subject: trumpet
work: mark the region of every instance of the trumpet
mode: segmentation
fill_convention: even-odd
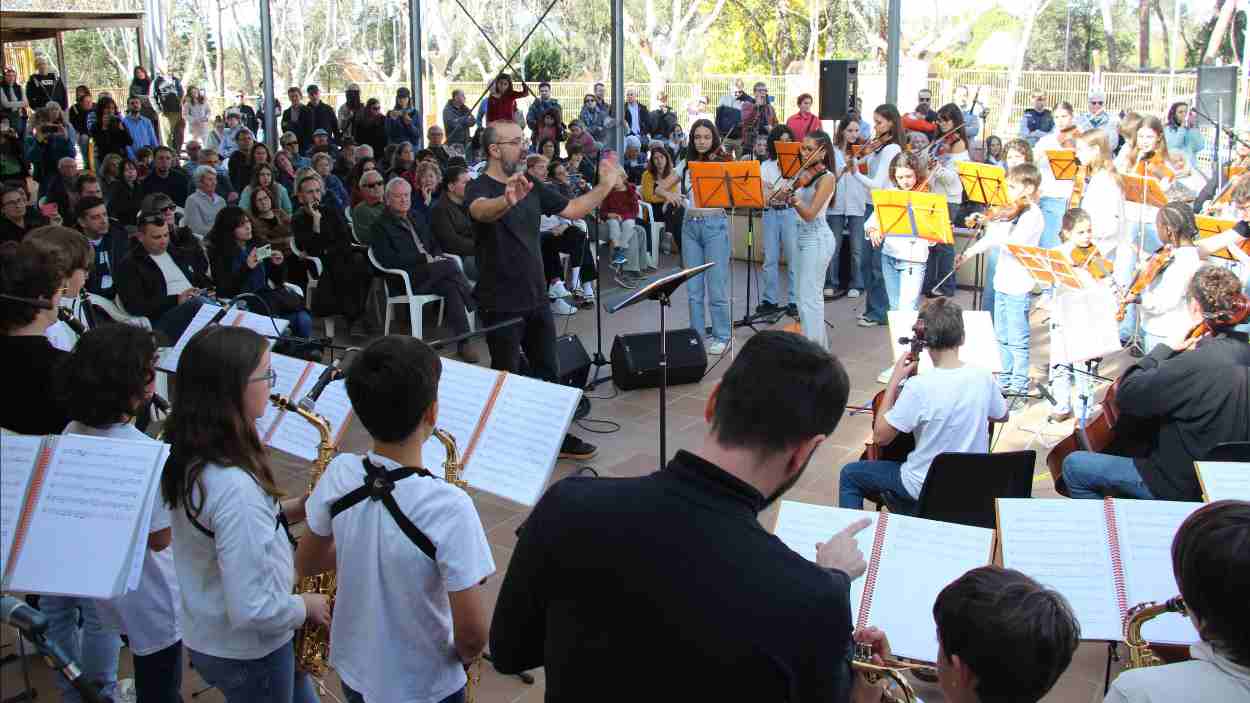
[[[868,683],[875,685],[883,680],[887,681],[887,687],[882,695],[882,700],[891,703],[915,703],[917,697],[914,689],[904,675],[908,671],[924,672],[931,676],[936,676],[936,668],[932,666],[907,662],[892,657],[884,659],[883,664],[874,664],[872,660],[874,655],[871,644],[857,642],[851,664],[852,671],[863,676]]]

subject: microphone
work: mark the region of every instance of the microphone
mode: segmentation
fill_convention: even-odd
[[[0,622],[10,625],[29,635],[37,635],[43,633],[48,625],[48,620],[43,613],[31,607],[21,600],[10,596],[3,596],[0,600]]]
[[[354,361],[354,357],[347,356],[360,349],[354,347],[349,349],[347,353],[332,365],[328,366],[320,375],[315,384],[305,396],[297,403],[301,409],[311,412],[315,410],[316,403],[322,393],[331,382],[343,376],[350,365],[350,361]]]
[[[227,313],[234,308],[236,303],[235,301],[232,301],[224,306],[217,312],[214,315],[209,321],[205,327],[219,324],[224,318]]]
[[[1039,384],[1037,387],[1038,392],[1041,397],[1053,406],[1059,405],[1050,391],[1049,384]]]
[[[37,308],[45,310],[49,310],[53,309],[53,303],[49,300],[38,298],[32,298],[0,293],[0,299],[25,304]]]

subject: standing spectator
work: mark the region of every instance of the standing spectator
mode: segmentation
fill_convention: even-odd
[[[500,73],[494,82],[490,94],[490,100],[486,115],[486,123],[489,124],[500,120],[514,121],[516,110],[516,101],[531,94],[529,87],[522,81],[523,90],[514,90],[511,76],[506,73]]]
[[[67,90],[56,70],[44,55],[37,55],[36,60],[36,72],[29,77],[26,86],[26,96],[29,106],[33,110],[39,110],[51,102],[61,106],[68,106],[68,99]]]
[[[142,113],[143,100],[133,95],[127,100],[127,114],[122,118],[122,122],[130,134],[132,140],[127,149],[129,157],[133,160],[137,159],[137,150],[145,145],[154,149],[161,144],[155,127],[150,119]]]
[[[1121,138],[1119,120],[1105,109],[1105,95],[1100,91],[1092,91],[1089,96],[1089,111],[1078,118],[1078,126],[1082,132],[1095,128],[1102,130],[1106,133],[1110,147],[1113,153],[1118,149],[1121,142]]]
[[[543,80],[539,85],[539,97],[532,101],[527,111],[526,122],[529,129],[533,132],[537,130],[540,122],[545,114],[554,109],[557,113],[557,122],[563,122],[561,115],[562,109],[557,99],[551,97],[551,87],[549,82]]]
[[[172,203],[179,207],[184,207],[189,194],[189,180],[187,174],[179,168],[174,168],[174,155],[170,147],[162,146],[155,151],[154,160],[154,168],[142,181],[142,191],[145,196],[159,193],[169,198]]]
[[[977,104],[968,105],[969,91],[966,86],[960,86],[955,89],[954,96],[954,102],[964,114],[964,125],[969,145],[975,140],[979,133],[981,125],[979,116],[976,114]]]
[[[658,96],[658,107],[651,113],[651,137],[656,139],[667,140],[671,138],[673,131],[679,126],[679,119],[677,114],[668,104],[668,95],[662,91]]]
[[[1038,90],[1032,93],[1033,106],[1025,111],[1020,124],[1019,136],[1027,140],[1031,146],[1035,146],[1042,137],[1052,132],[1054,128],[1054,122],[1052,112],[1045,107],[1045,95],[1042,91]]]
[[[408,104],[407,88],[400,88],[396,100],[396,107],[387,113],[386,124],[387,144],[395,144],[405,142],[412,144],[415,148],[421,143],[422,137],[419,120],[414,110],[409,107],[400,107]]]
[[[29,168],[21,138],[10,124],[7,118],[0,118],[0,182],[12,180],[25,181]]]
[[[96,164],[100,164],[107,156],[115,154],[125,159],[132,160],[129,149],[133,142],[132,135],[118,113],[117,106],[111,97],[103,96],[95,104],[95,117],[91,137],[94,143],[94,155]]]
[[[152,104],[153,87],[152,81],[146,69],[141,65],[134,68],[127,101],[128,107],[130,99],[137,98],[140,102],[140,114],[148,120],[153,128],[154,141],[153,146],[161,143],[159,118]]]
[[[88,157],[88,149],[93,109],[93,103],[90,89],[84,85],[76,86],[74,103],[67,111],[69,122],[77,134],[76,144],[78,149],[83,155],[84,163],[89,166],[92,162]],[[100,163],[97,158],[94,163]]]
[[[332,140],[337,142],[340,138],[340,128],[334,109],[321,101],[320,90],[316,84],[310,84],[307,88],[308,99],[307,108],[311,114],[312,123],[309,137],[318,130],[325,130]],[[307,144],[301,139],[302,150],[306,152],[311,149],[311,139]]]
[[[1176,102],[1171,105],[1167,117],[1167,122],[1164,128],[1165,137],[1170,152],[1184,154],[1187,163],[1191,168],[1197,165],[1197,157],[1205,145],[1204,140],[1200,132],[1194,125],[1192,114],[1186,102]]]
[[[442,115],[443,124],[449,145],[459,145],[466,154],[470,138],[470,128],[474,123],[472,112],[465,102],[464,90],[456,89],[444,107]]]
[[[66,158],[73,158],[76,154],[75,146],[64,126],[51,118],[55,102],[36,111],[32,124],[31,134],[26,137],[26,159],[32,166],[34,179],[39,183],[41,192],[46,192],[57,172],[57,165],[60,160]]]
[[[288,98],[291,104],[282,114],[279,129],[284,133],[289,132],[294,134],[298,141],[298,152],[303,153],[312,143],[313,121],[312,111],[302,104],[303,95],[299,87],[293,86],[288,89]]]
[[[359,84],[351,83],[346,87],[344,103],[338,107],[337,118],[340,132],[343,138],[350,137],[355,138],[355,122],[357,115],[363,111],[364,105],[361,100]]]
[[[243,184],[251,182],[253,165],[252,160],[253,149],[256,143],[252,133],[245,127],[241,126],[235,137],[236,148],[233,154],[226,159],[227,165],[227,173],[232,184]]]
[[[242,91],[238,91],[237,96],[237,104],[232,107],[237,110],[241,116],[242,124],[250,130],[253,135],[258,135],[261,126],[255,109],[247,103],[246,94]]]
[[[593,94],[585,94],[583,104],[579,117],[581,124],[593,140],[602,141],[610,119],[606,106]]]
[[[625,91],[626,103],[622,118],[627,137],[632,136],[637,137],[641,146],[645,146],[649,140],[652,129],[651,121],[651,115],[646,105],[639,102],[636,88],[631,88]]]
[[[141,209],[142,199],[144,195],[141,183],[138,178],[138,170],[133,161],[121,161],[120,176],[107,187],[106,192],[109,214],[126,226],[137,226],[137,217]]]
[[[371,146],[375,155],[381,155],[385,150],[387,143],[386,121],[381,112],[380,101],[376,98],[371,98],[367,101],[363,114],[358,116],[355,126],[356,139],[358,144]]]
[[[168,69],[162,67],[158,72],[153,87],[153,94],[158,105],[167,122],[168,128],[168,144],[176,153],[181,151],[184,138],[186,123],[183,113],[182,104],[184,96],[184,91],[180,80],[177,76],[169,74]]]
[[[8,119],[11,126],[19,137],[24,136],[29,107],[22,85],[18,82],[16,70],[10,66],[5,66],[3,73],[3,79],[0,83],[0,119]]]
[[[190,86],[187,90],[184,100],[184,106],[185,120],[192,138],[202,143],[207,139],[212,121],[212,110],[206,100],[206,96],[198,87]]]
[[[821,130],[821,122],[818,116],[812,112],[813,98],[809,93],[802,93],[796,101],[798,112],[788,118],[786,124],[793,135],[793,140],[801,142],[809,132]]]
[[[758,137],[762,136],[766,137],[779,122],[776,111],[772,105],[766,84],[762,82],[756,82],[753,87],[754,101],[742,104],[742,122],[744,126],[742,137],[742,150],[747,151],[752,149]]]
[[[217,192],[217,172],[212,166],[202,165],[195,170],[194,177],[197,189],[189,195],[186,202],[183,222],[193,233],[202,238],[208,235],[219,212],[226,207],[227,203]]]

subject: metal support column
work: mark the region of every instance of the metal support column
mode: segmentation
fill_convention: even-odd
[[[898,105],[898,95],[900,60],[901,0],[889,0],[888,11],[888,32],[886,91],[886,103]]]
[[[421,137],[419,141],[423,144],[427,119],[426,107],[423,90],[424,74],[423,48],[422,35],[421,0],[409,0],[409,36],[410,58],[409,73],[413,104],[418,112],[418,119],[421,126]]]
[[[264,116],[263,128],[265,135],[265,141],[272,152],[276,152],[278,141],[277,127],[279,123],[279,118],[274,107],[273,41],[270,6],[269,0],[259,0],[259,6],[261,41],[262,83],[261,105]]]
[[[624,147],[625,121],[624,110],[625,103],[624,78],[624,71],[623,0],[611,0],[612,39],[611,44],[612,65],[611,86],[611,99],[614,107],[617,124],[612,133],[611,146],[619,155],[623,155]]]

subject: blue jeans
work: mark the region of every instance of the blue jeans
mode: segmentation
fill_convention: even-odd
[[[710,313],[713,338],[728,343],[731,334],[728,287],[730,259],[730,244],[728,230],[728,218],[724,215],[714,215],[707,217],[688,217],[684,220],[682,236],[682,264],[687,268],[710,262],[716,264],[704,273],[689,280],[686,284],[689,303],[691,328],[699,332],[705,329],[704,295],[706,288],[707,301],[706,305]]]
[[[217,302],[204,296],[195,296],[171,309],[159,318],[151,321],[153,329],[166,335],[172,344],[178,340],[199,311],[200,307],[205,304],[217,305]]]
[[[911,262],[895,258],[887,254],[881,254],[882,272],[890,310],[916,310],[925,278],[926,264]]]
[[[985,268],[984,272],[982,298],[980,309],[983,311],[989,311],[992,313],[994,309],[995,293],[993,286],[993,281],[998,260],[999,251],[997,247],[991,247],[984,255]]]
[[[847,215],[828,215],[827,220],[834,237],[835,247],[846,230],[850,249],[850,275],[849,289],[863,290],[865,286],[864,273],[864,247],[869,246],[864,235],[865,218],[861,216]],[[827,270],[826,286],[837,289],[840,276],[840,256],[834,255]]]
[[[1099,499],[1107,496],[1143,499],[1152,499],[1153,495],[1143,481],[1131,458],[1077,450],[1063,460],[1063,476],[1073,499]]]
[[[841,471],[839,481],[839,507],[858,510],[863,508],[865,495],[879,496],[884,500],[891,511],[909,515],[915,511],[917,501],[911,497],[901,480],[901,463],[889,461],[857,461],[844,466]]]
[[[284,319],[288,320],[290,324],[287,335],[305,338],[311,337],[312,333],[312,317],[308,311],[302,309],[295,312],[282,315]]]
[[[762,218],[764,257],[761,301],[780,305],[779,282],[779,271],[780,256],[783,252],[787,262],[788,284],[788,304],[796,304],[797,274],[797,237],[798,215],[792,207],[784,210],[765,209]]]
[[[1030,348],[1029,350],[1030,332],[1028,317],[1031,300],[1029,294],[1017,295],[996,293],[993,319],[1004,372],[1000,377],[1000,385],[1009,392],[1022,393],[1027,390],[1029,378]]]
[[[100,686],[103,694],[112,696],[116,686],[121,642],[118,629],[102,621],[94,600],[85,598],[45,595],[40,598],[40,609],[49,621],[46,636],[78,663],[83,673]],[[80,703],[80,695],[64,677],[57,675],[55,681],[65,703]],[[81,611],[82,628],[78,624]]]
[[[1061,245],[1060,234],[1062,227],[1062,219],[1068,208],[1068,199],[1053,197],[1041,197],[1039,207],[1044,217],[1045,227],[1038,246],[1045,248],[1053,248]]]
[[[1146,252],[1155,252],[1162,246],[1154,222],[1150,219],[1140,223],[1135,219],[1129,219],[1126,228],[1126,239],[1118,248],[1115,256],[1113,278],[1122,289],[1127,290],[1131,284],[1138,265],[1138,257],[1137,252],[1139,237],[1144,228],[1143,246]],[[1119,333],[1122,341],[1127,340],[1134,334],[1138,311],[1136,303],[1128,306],[1124,320],[1120,324]]]
[[[800,221],[798,227],[798,308],[803,335],[828,350],[824,313],[823,285],[831,258],[836,258],[836,248],[835,237],[822,218],[812,222]]]
[[[192,666],[208,684],[220,690],[227,703],[318,703],[319,699],[312,680],[307,674],[296,671],[293,645],[289,643],[260,658],[251,660],[243,660],[220,658],[187,649]]]
[[[364,697],[345,683],[341,682],[342,689],[346,703],[367,703]],[[466,690],[467,689],[463,688],[441,700],[440,703],[464,703]]]

